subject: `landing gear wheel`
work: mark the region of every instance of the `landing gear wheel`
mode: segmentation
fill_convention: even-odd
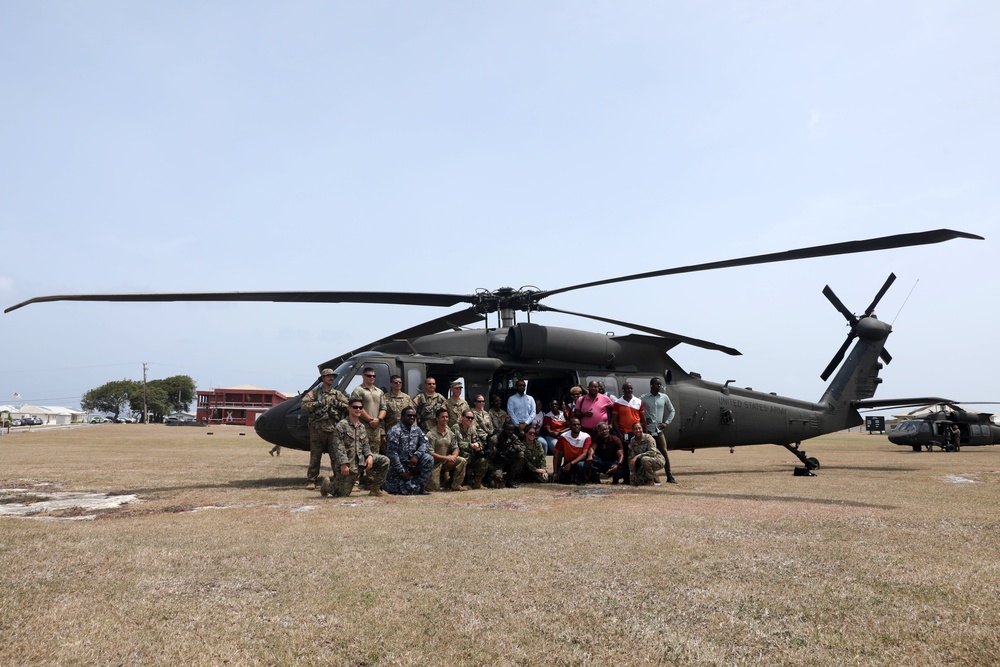
[[[814,470],[820,468],[820,463],[818,459],[814,457],[808,457],[805,461],[806,467],[810,470]]]
[[[922,451],[922,449],[921,445],[917,444],[919,445],[912,445],[912,449],[914,452],[918,452]]]

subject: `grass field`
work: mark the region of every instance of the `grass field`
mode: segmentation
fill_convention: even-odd
[[[958,453],[915,453],[879,437],[857,434],[828,436],[805,444],[823,464],[816,477],[792,477],[795,458],[778,446],[675,452],[670,457],[680,484],[641,488],[535,486],[416,497],[326,499],[303,489],[307,453],[286,450],[275,458],[251,429],[108,424],[3,435],[0,448],[0,665],[991,665],[1000,657],[1000,448],[968,448]],[[69,492],[136,496],[129,503],[108,509],[56,506],[27,518],[10,516],[25,503],[61,500]]]

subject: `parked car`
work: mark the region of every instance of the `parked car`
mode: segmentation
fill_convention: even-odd
[[[20,426],[23,424],[23,420],[20,418],[15,418],[11,420],[11,426],[13,427]]]
[[[102,416],[94,416],[90,421],[91,424],[106,423],[108,422],[108,419]]]

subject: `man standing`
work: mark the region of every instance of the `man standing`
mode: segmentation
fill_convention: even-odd
[[[323,454],[327,453],[331,460],[331,468],[336,472],[335,455],[333,447],[333,432],[339,421],[345,417],[348,404],[347,396],[333,386],[336,376],[332,369],[326,368],[321,371],[321,385],[307,392],[302,399],[302,409],[309,414],[310,451],[310,459],[307,471],[307,489],[315,489],[317,485]]]
[[[502,406],[502,397],[494,393],[491,397],[491,406],[488,411],[494,429],[492,435],[499,435],[503,428],[503,426],[510,418],[508,414]]]
[[[647,432],[653,437],[657,448],[664,458],[664,470],[667,482],[677,484],[676,480],[671,473],[665,431],[666,426],[671,423],[675,415],[675,410],[669,398],[665,393],[661,393],[662,383],[660,377],[655,377],[650,380],[650,392],[641,397],[644,410],[644,416]]]
[[[570,419],[570,429],[562,434],[557,442],[554,457],[553,480],[565,484],[575,483],[582,484],[586,481],[585,461],[589,455],[591,446],[591,438],[587,433],[581,430],[581,420],[575,417]]]
[[[637,422],[633,425],[632,436],[629,446],[629,463],[633,485],[654,485],[656,481],[656,471],[664,467],[664,456],[657,450],[655,442],[652,436],[643,432],[641,423]]]
[[[413,399],[414,406],[417,411],[419,423],[425,432],[429,432],[436,426],[436,413],[438,409],[444,407],[446,399],[444,396],[436,392],[436,382],[435,378],[427,377],[424,383],[424,390],[416,395]]]
[[[447,408],[449,416],[449,422],[452,426],[461,424],[461,415],[470,408],[469,404],[461,397],[463,386],[461,382],[457,381],[453,381],[450,385],[450,396],[445,402],[445,407]]]
[[[399,423],[390,428],[387,434],[387,451],[390,464],[388,475],[382,486],[382,490],[395,495],[422,495],[430,493],[425,490],[433,469],[433,459],[429,452],[429,443],[420,428],[415,425],[417,411],[412,407],[407,407],[402,410]]]
[[[512,423],[517,427],[519,435],[523,437],[525,427],[533,422],[536,412],[536,404],[533,398],[525,393],[526,387],[526,381],[522,379],[518,379],[515,384],[516,393],[509,397],[507,403],[507,413]]]
[[[451,479],[448,488],[453,491],[467,490],[463,485],[467,463],[466,459],[459,455],[458,439],[453,431],[449,427],[448,410],[444,407],[439,407],[435,417],[435,427],[426,434],[430,445],[429,450],[434,460],[434,465],[428,486],[431,491],[440,491],[443,475],[449,475]]]
[[[407,407],[415,408],[411,397],[402,391],[402,378],[398,375],[392,375],[390,379],[390,391],[386,398],[386,415],[383,421],[383,427],[387,436],[389,430],[399,422],[403,410]]]
[[[370,367],[364,367],[363,372],[363,383],[352,391],[351,399],[360,399],[363,404],[361,418],[367,429],[368,440],[373,453],[381,453],[383,446],[382,442],[384,435],[382,424],[387,412],[387,406],[384,391],[375,385],[376,371]]]
[[[350,495],[362,467],[366,471],[370,482],[370,496],[382,496],[381,486],[389,467],[389,459],[384,456],[372,453],[368,439],[368,427],[361,419],[363,404],[360,398],[350,398],[348,417],[337,424],[333,433],[334,450],[339,468],[339,475],[335,466],[333,480],[327,476],[323,478],[320,491],[324,497],[331,494],[336,497],[345,497]]]
[[[599,393],[599,385],[597,381],[590,381],[588,385],[588,394],[579,398],[574,407],[574,414],[581,422],[581,428],[589,434],[594,434],[599,423],[610,422],[611,409],[614,402],[604,394]]]
[[[632,426],[635,422],[644,423],[644,406],[639,397],[634,396],[631,382],[625,382],[622,386],[622,396],[616,399],[612,407],[612,431],[623,438],[623,443],[627,443],[631,436]]]

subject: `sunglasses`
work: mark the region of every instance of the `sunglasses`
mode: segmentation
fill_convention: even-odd
[[[352,405],[351,404],[350,409],[355,410],[361,410],[363,406],[359,405]]]

